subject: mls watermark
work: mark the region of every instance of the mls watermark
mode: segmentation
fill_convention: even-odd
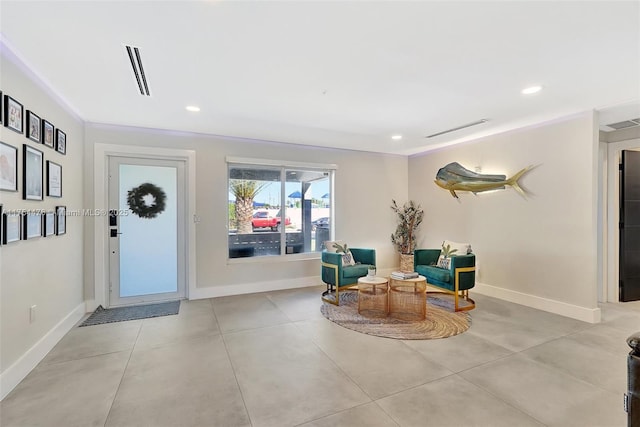
[[[66,216],[98,217],[114,215],[119,216],[126,216],[130,215],[131,211],[127,209],[112,210],[102,209],[77,209],[73,210],[66,210]]]

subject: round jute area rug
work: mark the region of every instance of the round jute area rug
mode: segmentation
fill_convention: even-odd
[[[339,325],[358,332],[377,336],[397,339],[418,340],[445,338],[465,332],[471,326],[471,317],[468,312],[453,312],[453,296],[438,293],[428,294],[427,299],[426,320],[408,321],[396,319],[392,317],[369,317],[358,314],[358,293],[353,291],[340,293],[340,305],[336,306],[325,302],[321,307],[321,312],[326,318]]]

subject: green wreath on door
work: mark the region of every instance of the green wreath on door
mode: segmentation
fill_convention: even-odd
[[[144,183],[128,191],[127,196],[127,203],[132,212],[142,218],[152,219],[156,217],[164,211],[166,206],[166,193],[159,187],[150,183]],[[151,196],[154,200],[149,206],[145,200],[145,196]]]

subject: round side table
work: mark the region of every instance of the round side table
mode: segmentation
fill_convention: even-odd
[[[371,276],[365,276],[358,279],[358,313],[370,317],[386,317],[388,313],[388,280],[381,277]]]

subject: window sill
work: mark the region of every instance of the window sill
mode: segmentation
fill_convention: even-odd
[[[299,261],[320,260],[321,256],[321,252],[307,252],[309,253],[304,253],[284,255],[274,255],[234,258],[227,258],[227,265],[255,263],[282,263],[286,262]]]

